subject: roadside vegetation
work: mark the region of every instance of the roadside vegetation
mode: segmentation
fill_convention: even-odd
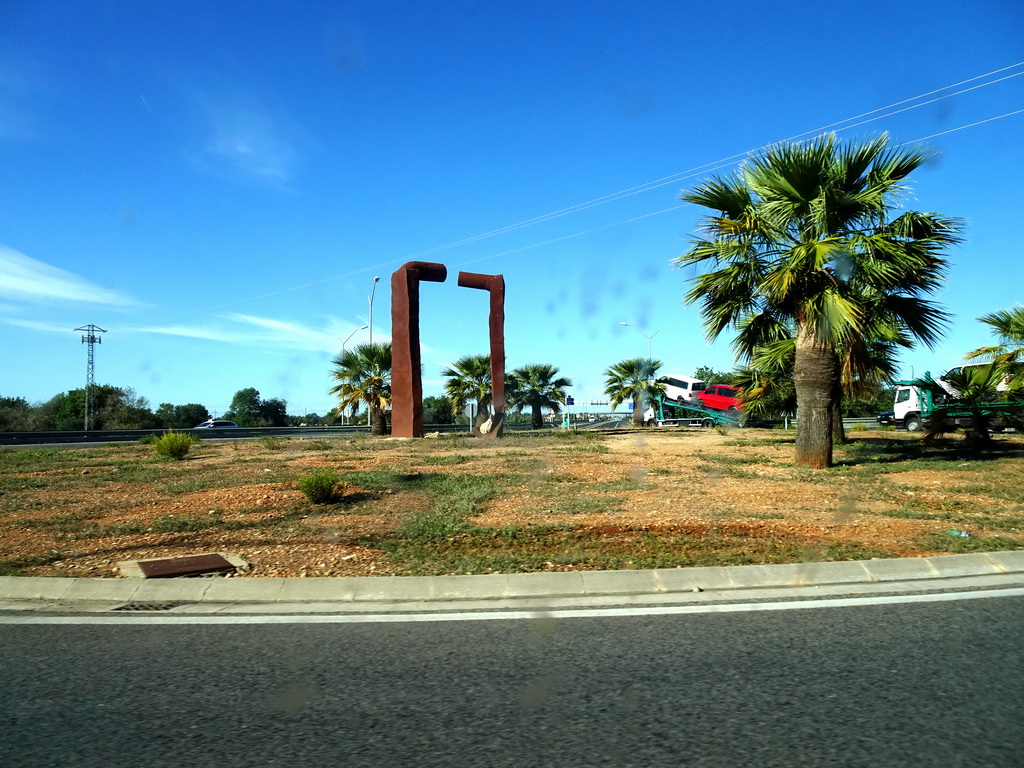
[[[195,444],[180,461],[160,460],[149,445],[118,445],[98,449],[0,451],[0,574],[111,576],[118,560],[209,551],[231,551],[253,562],[253,576],[483,573],[814,561],[1012,549],[1024,547],[1024,436],[1002,435],[981,451],[958,439],[923,441],[919,436],[873,430],[858,433],[836,450],[835,465],[829,474],[812,471],[792,461],[793,433],[779,430],[647,430],[615,435],[571,431],[512,433],[496,444],[458,433],[414,442],[364,436],[326,439]]]

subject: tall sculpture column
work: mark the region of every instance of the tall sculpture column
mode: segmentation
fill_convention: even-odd
[[[474,273],[460,272],[458,278],[458,286],[480,289],[489,291],[489,327],[490,359],[492,390],[492,414],[489,428],[485,431],[481,428],[481,436],[496,438],[502,435],[505,409],[505,375],[504,320],[504,308],[505,286],[503,275],[489,275]]]
[[[419,323],[419,285],[420,281],[444,282],[448,274],[444,264],[412,261],[403,265],[391,275],[392,328],[392,435],[399,437],[423,437],[423,426],[421,359]]]

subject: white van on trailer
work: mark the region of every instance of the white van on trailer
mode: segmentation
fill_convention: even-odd
[[[670,374],[657,378],[657,383],[665,384],[665,400],[681,403],[698,405],[696,394],[708,386],[702,380],[680,374]]]

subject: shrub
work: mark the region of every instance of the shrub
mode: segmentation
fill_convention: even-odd
[[[299,478],[297,485],[299,490],[305,495],[308,500],[316,504],[329,504],[339,500],[343,494],[346,485],[340,478],[336,471],[332,469],[319,469]]]
[[[168,431],[152,443],[156,455],[177,460],[183,459],[189,452],[193,446],[199,442],[195,435],[178,432]]]
[[[150,434],[139,438],[138,442],[139,444],[150,445],[155,443],[159,439],[157,435]]]
[[[869,430],[869,426],[865,424],[861,423],[857,423],[850,426],[850,431],[856,431],[860,432]]]
[[[290,438],[285,437],[267,436],[263,436],[258,439],[262,445],[269,450],[279,450],[283,448],[285,441]]]

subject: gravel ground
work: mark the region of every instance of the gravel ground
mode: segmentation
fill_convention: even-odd
[[[801,472],[792,467],[792,434],[760,430],[651,430],[578,441],[512,438],[498,443],[472,439],[289,441],[273,450],[260,443],[204,444],[185,462],[156,462],[147,446],[126,446],[84,453],[80,463],[20,474],[7,472],[6,490],[0,497],[0,561],[59,553],[55,561],[22,569],[30,575],[115,576],[117,561],[215,551],[237,553],[255,565],[250,577],[371,575],[401,572],[379,551],[354,544],[359,534],[391,532],[430,503],[420,492],[381,492],[349,486],[344,504],[316,507],[296,489],[295,478],[313,468],[331,466],[342,472],[383,469],[410,473],[515,474],[520,477],[470,522],[483,526],[566,524],[599,536],[665,532],[699,534],[720,531],[760,537],[796,537],[812,546],[854,542],[898,557],[938,553],[922,547],[920,535],[952,527],[939,516],[951,510],[987,510],[988,524],[1023,514],[1024,487],[1016,503],[984,494],[983,477],[1023,476],[1024,436],[1004,436],[1002,441],[1018,448],[1015,455],[988,462],[937,462],[934,470],[915,461],[903,471],[891,464],[883,475],[867,471],[871,452],[862,450],[852,463],[826,472]],[[167,515],[192,520],[200,530],[145,531]],[[1002,522],[989,529],[984,522],[973,528],[974,535],[1022,538],[1020,532]],[[914,440],[919,436],[868,432],[851,434],[856,442]],[[250,525],[233,531],[203,526],[204,518]],[[88,526],[120,526],[125,533],[95,536]],[[890,516],[907,509],[929,519]]]

